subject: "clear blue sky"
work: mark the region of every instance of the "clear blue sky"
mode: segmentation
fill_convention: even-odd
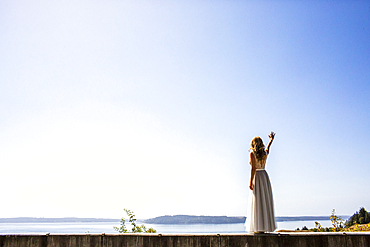
[[[256,135],[260,135],[267,143],[270,130],[277,132],[266,167],[273,187],[276,215],[329,215],[334,207],[338,214],[352,214],[362,206],[370,210],[369,156],[370,124],[370,1],[103,1],[0,1],[0,136],[1,196],[0,217],[122,217],[124,207],[133,210],[139,219],[169,214],[218,215],[238,216],[246,215],[249,189],[249,142]]]

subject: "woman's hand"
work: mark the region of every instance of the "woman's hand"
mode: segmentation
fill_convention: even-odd
[[[271,132],[269,136],[270,140],[268,144],[266,149],[266,153],[269,154],[269,150],[272,143],[274,139],[275,135],[275,133],[271,131]]]
[[[274,139],[275,135],[275,133],[271,131],[270,135],[268,136],[272,141]]]
[[[251,189],[249,190],[253,190],[253,184],[250,184],[249,188]]]

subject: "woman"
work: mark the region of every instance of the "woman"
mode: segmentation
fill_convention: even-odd
[[[264,168],[265,168],[266,161],[270,148],[275,136],[275,132],[271,132],[269,136],[270,140],[266,149],[261,138],[257,136],[252,139],[251,144],[250,162],[251,166],[250,189],[249,203],[250,205],[249,210],[249,215],[247,218],[246,225],[249,225],[249,232],[273,232],[276,228],[276,223],[274,213],[273,199],[270,181],[267,173]]]

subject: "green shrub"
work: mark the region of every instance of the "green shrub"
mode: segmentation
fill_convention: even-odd
[[[135,216],[133,212],[127,209],[124,209],[124,210],[129,218],[129,222],[131,223],[132,227],[131,232],[136,233],[155,233],[156,231],[155,229],[151,228],[147,229],[145,225],[143,224],[140,226],[137,225],[136,222]],[[126,227],[125,222],[126,222],[124,217],[122,217],[120,221],[121,224],[120,227],[116,227],[114,226],[113,228],[120,233],[127,233],[129,232]]]

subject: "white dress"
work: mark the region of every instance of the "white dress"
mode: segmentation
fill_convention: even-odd
[[[276,223],[275,219],[274,210],[272,190],[268,174],[265,170],[265,167],[267,156],[262,160],[260,161],[256,159],[256,173],[253,181],[253,190],[250,190],[249,201],[249,209],[248,214],[245,225],[247,230],[251,232],[273,232],[276,228]]]

